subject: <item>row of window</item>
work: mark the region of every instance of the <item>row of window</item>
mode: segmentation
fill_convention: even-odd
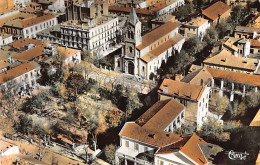
[[[42,23],[44,24],[41,23],[40,25],[36,25],[33,29],[33,27],[30,28],[30,32],[33,33],[35,30],[36,32],[40,29],[41,30],[48,28],[49,26],[53,26],[55,22],[54,20],[51,20],[47,22]],[[26,29],[26,34],[29,34],[29,29]]]
[[[134,143],[134,151],[140,152],[139,151],[139,144],[138,143]],[[125,147],[128,148],[129,148],[129,141],[127,140],[125,140]],[[144,152],[148,151],[148,147],[146,146],[144,146]]]

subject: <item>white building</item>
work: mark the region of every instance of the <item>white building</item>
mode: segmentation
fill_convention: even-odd
[[[65,47],[57,47],[56,49],[58,54],[60,55],[63,61],[64,65],[73,65],[81,62],[81,51],[76,49],[73,49]]]
[[[25,7],[25,3],[30,2],[32,1],[30,0],[14,0],[15,4],[20,7],[20,8]]]
[[[84,48],[87,50],[92,51],[100,49],[103,51],[105,51],[110,48],[115,41],[116,35],[117,30],[119,30],[118,17],[114,16],[102,16],[102,17],[86,20],[85,19],[82,23],[78,21],[69,21],[62,23],[60,27],[61,29],[61,44],[68,47],[72,48],[76,48],[80,49]]]
[[[65,5],[64,0],[56,0],[56,1],[52,3],[52,4],[48,6],[48,10],[51,12],[65,12],[65,7],[66,9]]]
[[[3,33],[4,34],[0,34],[0,48],[3,46],[8,45],[8,44],[13,42],[13,38],[12,35]]]
[[[163,8],[156,12],[157,15],[171,14],[180,7],[184,5],[185,4],[185,0],[167,0],[165,1],[166,3],[166,7]]]
[[[195,18],[191,19],[192,20],[188,22],[183,24],[181,30],[182,28],[182,33],[183,33],[185,38],[187,38],[191,37],[196,36],[200,39],[202,39],[205,34],[207,29],[210,28],[210,24],[208,20],[200,17]]]
[[[132,8],[129,16],[126,22],[125,27],[124,38],[125,42],[124,46],[122,50],[122,55],[115,56],[115,69],[125,73],[131,74],[137,76],[148,79],[151,73],[156,73],[160,67],[162,63],[162,61],[166,62],[171,55],[174,50],[180,51],[184,42],[184,37],[178,33],[180,25],[176,24],[171,20],[148,33],[141,37],[141,23],[138,18],[134,9]]]
[[[134,122],[126,122],[119,134],[120,138],[120,147],[116,150],[115,157],[115,165],[123,164],[125,165],[129,164],[150,165],[171,165],[175,164],[190,165],[204,165],[211,164],[214,156],[222,150],[220,147],[206,142],[195,134],[180,136],[171,132],[182,125],[172,127],[173,122],[178,122],[178,117],[182,118],[186,115],[184,106],[174,99],[160,100],[150,108]]]
[[[185,114],[185,125],[194,125],[198,127],[201,127],[206,121],[208,110],[208,105],[210,93],[210,87],[191,84],[174,80],[168,79],[164,79],[158,91],[160,101],[161,100],[172,98],[176,99],[178,101],[186,107]]]
[[[17,94],[23,92],[28,91],[33,88],[37,82],[37,79],[40,75],[40,65],[34,62],[29,62],[31,63],[24,63],[8,70],[2,73],[0,73],[0,89],[5,91],[7,90],[13,93],[13,94]]]
[[[57,25],[58,23],[56,16],[54,16],[50,14],[48,14],[38,17],[35,15],[30,15],[30,18],[25,17],[23,16],[28,16],[28,13],[27,15],[23,14],[21,14],[19,18],[19,16],[13,20],[11,21],[6,22],[3,26],[3,30],[4,32],[9,34],[21,36],[23,38],[36,38],[36,33],[37,33],[47,28]]]

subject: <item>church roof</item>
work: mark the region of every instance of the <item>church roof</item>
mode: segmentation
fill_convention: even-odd
[[[139,20],[137,16],[136,12],[134,8],[131,8],[130,14],[127,20],[127,22],[131,23],[131,24],[135,25]]]

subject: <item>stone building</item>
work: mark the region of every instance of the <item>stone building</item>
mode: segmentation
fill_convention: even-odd
[[[195,126],[200,127],[206,122],[208,110],[208,105],[210,93],[210,87],[191,84],[174,80],[168,79],[164,79],[158,90],[159,98],[161,100],[170,99],[168,98],[173,98],[185,106],[185,114],[184,121],[185,125]]]
[[[202,164],[207,164],[207,160],[202,150],[200,150],[199,144],[206,144],[206,142],[194,134],[191,136],[183,136],[181,137],[173,132],[173,130],[181,126],[183,121],[185,109],[183,105],[173,99],[165,99],[157,102],[142,115],[134,122],[126,122],[119,134],[120,138],[120,146],[117,150],[115,154],[116,160],[116,165],[122,164],[161,165],[164,163],[166,164],[170,163],[177,164],[185,162],[188,164],[196,164],[201,161],[199,159],[204,163]],[[195,157],[190,154],[192,150],[197,153]],[[175,151],[170,148],[174,146],[177,147]],[[165,157],[166,152],[172,156]],[[189,152],[184,148],[189,148]]]
[[[115,56],[115,69],[125,73],[141,77],[141,78],[148,79],[152,73],[156,74],[157,71],[160,67],[163,61],[166,62],[175,50],[180,51],[184,42],[184,38],[179,32],[180,24],[175,23],[171,20],[155,29],[142,36],[141,33],[141,23],[138,18],[136,14],[135,9],[132,8],[131,12],[125,24],[124,29],[124,45],[122,51],[122,55]]]
[[[231,102],[232,101],[236,100],[237,96],[241,96],[243,97],[250,94],[257,92],[259,90],[260,82],[260,78],[258,75],[254,75],[242,73],[240,73],[229,71],[205,67],[195,70],[189,74],[183,79],[181,81],[188,83],[197,85],[202,83],[202,84],[207,86],[210,87],[211,92],[219,93],[221,97],[222,96],[225,95],[229,97]]]
[[[219,23],[224,21],[230,16],[231,8],[230,6],[226,4],[221,1],[219,1],[215,3],[207,8],[202,10],[202,16],[206,19],[208,19],[211,25],[217,25]]]
[[[66,16],[67,20],[77,20],[92,19],[96,18],[101,17],[104,15],[108,15],[108,2],[89,0],[84,0],[81,2],[76,2],[72,1],[72,4],[67,7],[66,10]]]
[[[232,53],[234,56],[238,56],[247,58],[249,56],[250,52],[250,48],[251,44],[249,39],[241,38],[243,39],[239,38],[229,37],[225,37],[223,41],[222,46],[223,49],[228,51]]]
[[[187,38],[191,37],[196,36],[200,39],[202,39],[205,34],[207,29],[210,28],[210,24],[208,20],[200,17],[195,18],[191,19],[192,20],[186,23],[183,23],[181,29],[181,35],[182,33],[184,37]]]

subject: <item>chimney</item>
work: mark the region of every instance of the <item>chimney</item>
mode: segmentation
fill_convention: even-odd
[[[167,94],[168,92],[168,86],[167,85],[163,85],[163,93]]]

